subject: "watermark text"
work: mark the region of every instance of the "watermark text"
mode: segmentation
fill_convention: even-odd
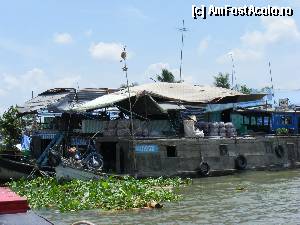
[[[192,17],[195,19],[201,18],[206,20],[208,16],[224,17],[225,16],[259,16],[293,16],[294,12],[292,8],[290,7],[286,7],[270,6],[270,5],[263,7],[258,7],[251,5],[247,5],[239,7],[235,7],[228,5],[224,5],[226,6],[219,7],[212,5],[209,6],[201,5],[200,6],[192,5]]]

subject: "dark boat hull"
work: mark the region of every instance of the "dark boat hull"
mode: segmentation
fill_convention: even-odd
[[[12,158],[0,157],[0,180],[11,180],[11,179],[15,180],[23,178],[32,178],[34,177],[43,175],[43,172],[51,173],[54,172],[54,168],[46,168],[38,169],[35,165],[25,162],[19,161],[15,159]]]
[[[3,180],[15,179],[26,178],[33,172],[34,172],[34,166],[29,164],[14,160],[5,158],[0,158],[0,179]]]

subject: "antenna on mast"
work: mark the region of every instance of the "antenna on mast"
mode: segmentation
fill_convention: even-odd
[[[270,60],[268,66],[269,64],[269,71],[271,86],[271,95],[273,99],[274,97],[274,88],[272,74],[271,63]],[[274,105],[275,103],[275,98],[274,100]]]
[[[128,75],[127,70],[128,72],[127,61],[126,63],[127,55],[126,47],[125,45],[121,54],[121,63],[123,60],[124,64],[124,65],[122,69],[125,74],[126,80],[127,89],[128,93],[129,106],[130,112],[130,119],[131,127],[131,131],[132,139],[134,135],[133,130],[133,118],[132,107],[130,91],[129,84]]]
[[[234,89],[234,80],[236,80],[235,73],[235,67],[233,55],[233,52],[230,52],[229,55],[231,58],[232,64],[232,68],[231,83],[232,89]]]
[[[126,63],[127,56],[126,45],[125,47],[124,45],[123,50],[121,53],[121,58],[120,62],[124,62],[124,67],[123,65],[122,69],[125,74],[127,87],[128,97],[129,105],[130,115],[131,135],[133,152],[134,164],[135,177],[137,177],[137,167],[135,151],[134,146],[134,135],[133,118],[132,106],[131,97],[129,83],[127,71],[128,71],[127,62]]]
[[[274,98],[274,88],[272,74],[271,66],[271,62],[269,60],[269,72],[271,84],[272,95]]]
[[[188,30],[185,26],[184,21],[183,19],[182,23],[182,27],[178,29],[181,33],[182,34],[181,39],[181,45],[182,43],[181,47],[180,60],[180,82],[182,82],[182,69],[183,55],[184,39],[184,32],[187,32]]]

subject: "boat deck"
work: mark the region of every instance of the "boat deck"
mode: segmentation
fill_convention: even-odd
[[[0,214],[22,213],[26,213],[29,208],[29,206],[26,198],[20,196],[7,187],[0,187]]]
[[[31,211],[29,211],[25,213],[7,214],[0,215],[0,224],[3,225],[52,225],[54,224],[44,218]]]
[[[26,198],[20,196],[7,187],[0,187],[0,224],[3,225],[51,225],[52,223],[43,218],[31,211],[26,211],[30,209],[29,208],[28,202]]]

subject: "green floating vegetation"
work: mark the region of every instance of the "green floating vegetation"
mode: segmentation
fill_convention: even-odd
[[[281,135],[285,135],[289,133],[288,129],[286,128],[280,128],[276,129],[276,134]]]
[[[9,187],[20,195],[27,197],[30,207],[34,209],[48,208],[57,209],[62,212],[94,209],[117,210],[121,210],[146,207],[149,203],[154,201],[160,203],[164,202],[177,201],[182,197],[175,191],[181,186],[187,185],[191,183],[191,179],[171,178],[158,178],[136,179],[130,176],[122,178],[111,177],[104,179],[87,181],[75,180],[63,183],[58,183],[55,178],[44,178],[40,177],[32,180],[26,180],[12,181],[8,183]]]

